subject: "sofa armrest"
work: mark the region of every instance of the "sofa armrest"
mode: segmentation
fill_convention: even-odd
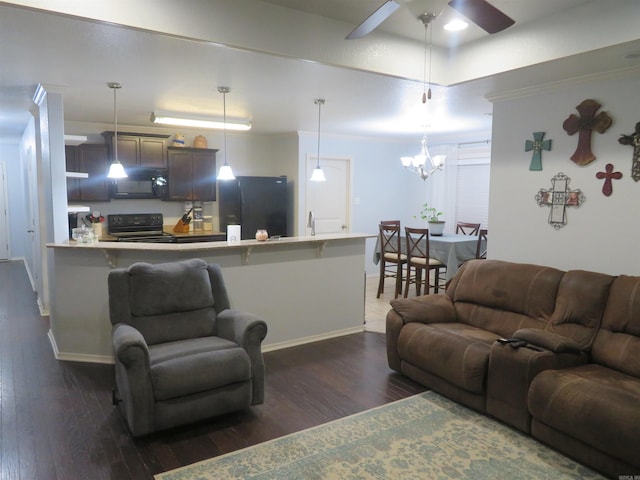
[[[444,294],[437,294],[410,298],[395,299],[390,301],[393,310],[399,314],[402,318],[404,323],[414,322],[429,323],[441,323],[456,322],[456,317],[453,302],[449,296]]]
[[[223,338],[233,341],[242,347],[248,354],[251,362],[253,382],[252,401],[252,405],[261,404],[264,400],[264,381],[265,371],[261,348],[261,344],[267,333],[267,326],[266,322],[256,315],[246,312],[230,309],[226,309],[219,313],[217,319],[217,335]]]
[[[526,328],[518,330],[514,333],[514,337],[522,340],[532,345],[544,348],[555,353],[579,353],[583,351],[580,345],[572,339],[550,332],[539,329]]]

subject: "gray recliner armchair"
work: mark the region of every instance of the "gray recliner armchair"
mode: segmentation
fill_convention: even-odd
[[[208,264],[199,258],[160,264],[136,263],[127,268],[114,269],[108,276],[109,306],[115,362],[116,389],[113,395],[134,437],[261,404],[264,399],[264,366],[260,344],[267,334],[267,324],[255,315],[232,310],[219,266]]]

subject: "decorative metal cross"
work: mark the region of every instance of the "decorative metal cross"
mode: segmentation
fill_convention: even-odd
[[[541,154],[542,150],[550,151],[552,140],[543,140],[545,132],[533,132],[534,141],[528,140],[525,141],[525,151],[529,151],[533,150],[532,158],[530,163],[529,170],[534,171],[542,171]]]
[[[640,122],[637,122],[635,128],[635,133],[628,135],[621,135],[617,142],[623,145],[630,145],[634,147],[632,161],[632,171],[631,175],[634,181],[640,181]]]
[[[605,167],[605,172],[596,172],[596,178],[605,180],[602,189],[602,193],[606,196],[610,196],[613,190],[612,179],[622,179],[622,172],[613,172],[613,165],[609,163]]]
[[[571,206],[579,207],[585,201],[585,197],[580,189],[570,190],[568,185],[570,180],[565,174],[560,172],[551,179],[552,185],[551,190],[544,189],[540,189],[535,198],[539,206],[549,206],[551,207],[548,221],[556,230],[566,225],[566,207]]]
[[[570,158],[577,164],[581,166],[587,165],[596,159],[591,150],[591,143],[592,129],[602,134],[609,128],[612,122],[612,118],[605,112],[601,112],[597,115],[594,113],[602,106],[593,99],[587,99],[575,108],[580,114],[580,118],[572,113],[563,123],[563,128],[570,136],[579,131],[578,145],[575,152]]]

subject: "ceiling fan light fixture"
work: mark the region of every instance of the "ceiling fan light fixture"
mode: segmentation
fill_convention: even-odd
[[[461,31],[467,29],[469,25],[468,23],[462,20],[458,19],[454,19],[449,22],[442,27],[447,31],[454,32]]]

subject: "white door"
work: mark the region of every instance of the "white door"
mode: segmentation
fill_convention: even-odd
[[[308,218],[309,212],[313,212],[315,219],[315,234],[330,233],[345,233],[349,231],[350,218],[351,162],[350,158],[320,158],[320,165],[324,172],[326,178],[326,182],[311,182],[309,178],[317,163],[316,157],[307,156],[306,187],[306,199],[305,222]],[[311,235],[311,229],[307,223],[306,234]]]
[[[8,213],[7,175],[6,177],[6,162],[0,162],[0,261],[9,260],[9,254]]]

